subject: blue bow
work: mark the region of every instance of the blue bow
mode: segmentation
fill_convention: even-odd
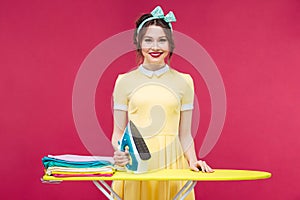
[[[165,17],[164,14],[164,13],[161,7],[159,6],[157,6],[151,13],[153,17],[158,18],[165,19],[163,20],[169,23],[172,22],[176,22],[176,19],[174,14],[171,10]]]
[[[159,6],[157,6],[151,13],[152,17],[145,19],[139,26],[137,30],[137,33],[139,33],[139,32],[145,23],[151,20],[156,19],[162,19],[169,24],[169,25],[172,31],[172,27],[171,22],[176,22],[176,19],[174,14],[171,10],[167,15],[164,15],[164,13],[161,7]]]

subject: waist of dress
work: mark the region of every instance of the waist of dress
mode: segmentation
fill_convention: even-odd
[[[172,137],[178,137],[178,133],[169,133],[161,132],[163,133],[159,133],[151,135],[144,134],[142,135],[144,138],[159,137],[167,137],[165,136]]]

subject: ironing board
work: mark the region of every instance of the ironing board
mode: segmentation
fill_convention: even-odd
[[[112,189],[105,181],[122,180],[137,180],[142,181],[154,180],[159,181],[166,180],[170,181],[175,180],[182,180],[187,181],[185,185],[178,192],[173,199],[184,199],[192,190],[195,186],[198,181],[232,181],[251,180],[266,179],[271,177],[271,173],[262,171],[246,170],[222,169],[215,169],[213,173],[209,173],[195,172],[188,169],[166,169],[162,170],[145,173],[139,174],[117,171],[113,176],[109,177],[56,177],[45,175],[43,176],[42,180],[46,182],[76,181],[92,181],[97,187],[107,198],[111,200],[115,199],[122,200]]]

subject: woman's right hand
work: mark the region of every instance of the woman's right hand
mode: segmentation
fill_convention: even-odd
[[[129,163],[130,159],[128,149],[125,149],[125,152],[119,151],[121,150],[116,150],[114,153],[113,159],[114,159],[116,165],[124,167],[122,166],[124,166]]]

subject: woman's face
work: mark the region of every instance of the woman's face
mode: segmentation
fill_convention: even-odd
[[[165,64],[165,58],[168,56],[169,52],[169,43],[165,33],[162,27],[154,25],[152,25],[148,27],[146,32],[141,42],[142,53],[144,58],[143,65],[148,68],[153,69],[164,66]]]

